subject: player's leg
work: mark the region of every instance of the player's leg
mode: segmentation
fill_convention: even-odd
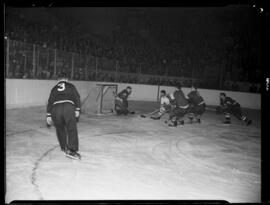
[[[124,106],[122,102],[120,100],[116,99],[115,102],[115,108],[116,112],[118,115],[123,114]]]
[[[151,119],[158,120],[163,116],[161,115],[163,115],[168,112],[170,111],[170,106],[168,105],[164,106],[161,106],[158,113],[157,114],[157,115],[151,117]]]
[[[179,122],[180,125],[184,125],[184,121],[183,118],[187,112],[188,111],[187,108],[185,109],[177,107],[174,110],[174,116],[171,120],[172,124],[168,124],[170,125],[168,126],[175,127],[178,125]]]
[[[132,113],[133,115],[133,113],[128,111],[127,106],[128,106],[128,102],[127,101],[123,101],[123,102],[117,99],[116,98],[115,103],[116,107],[115,105],[116,112],[118,115],[122,114],[127,115],[128,113]]]
[[[251,119],[250,121],[246,116],[242,114],[242,110],[240,104],[237,103],[237,104],[233,106],[232,113],[236,118],[243,121],[248,125],[252,124],[251,123]]]
[[[135,114],[135,112],[134,111],[130,111],[128,108],[128,102],[129,101],[125,100],[123,102],[124,109],[123,112],[125,115],[130,114]]]
[[[175,113],[176,107],[174,108],[169,111],[169,119],[167,120],[171,121],[175,116]]]
[[[190,103],[189,109],[188,107],[187,113],[189,120],[190,123],[193,123],[193,120],[195,116],[196,110],[196,106],[191,104]]]
[[[205,111],[205,109],[206,105],[204,104],[196,106],[195,115],[196,121],[194,122],[201,123],[201,117]]]
[[[65,128],[65,124],[63,116],[63,104],[57,104],[53,106],[52,111],[52,119],[56,129],[56,133],[60,146],[61,150],[64,151],[66,150],[67,146],[67,138]]]
[[[223,124],[230,124],[231,122],[231,115],[232,111],[231,106],[227,107],[226,107],[222,109],[224,114],[225,120],[224,122],[223,120]]]
[[[73,104],[69,103],[64,103],[64,118],[66,125],[66,127],[68,138],[67,146],[70,153],[68,153],[72,158],[72,156],[75,158],[80,158],[80,154],[77,153],[79,149],[78,134],[77,127],[77,123],[75,115],[75,108]]]

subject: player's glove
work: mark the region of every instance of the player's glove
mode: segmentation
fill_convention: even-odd
[[[80,111],[76,110],[75,112],[75,116],[78,123],[79,121]]]
[[[46,120],[46,124],[49,129],[52,125],[53,124],[51,116],[47,116]]]

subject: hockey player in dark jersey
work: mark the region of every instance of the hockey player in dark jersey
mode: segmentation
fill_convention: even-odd
[[[123,90],[119,93],[116,95],[115,102],[115,108],[116,112],[118,115],[123,114],[125,115],[130,114],[134,114],[134,112],[129,111],[128,108],[128,100],[127,100],[132,91],[132,89],[129,85],[127,88]]]
[[[173,123],[168,125],[175,128],[178,124],[179,121],[180,125],[184,125],[184,121],[183,118],[187,112],[189,107],[189,105],[188,101],[185,96],[181,88],[181,84],[179,83],[177,86],[177,90],[175,91],[171,97],[173,101],[172,102],[172,103],[175,107],[171,110],[169,116],[169,120]]]
[[[171,110],[171,106],[170,99],[169,95],[167,95],[165,90],[161,90],[160,104],[160,108],[159,111],[156,116],[152,116],[151,119],[158,120],[160,119],[162,115],[163,115]]]
[[[194,118],[196,123],[201,123],[201,116],[205,111],[205,109],[206,105],[204,100],[198,91],[195,85],[193,85],[192,84],[190,93],[187,94],[189,105],[190,105],[189,110],[188,116],[190,120],[190,123],[192,123]]]
[[[56,132],[60,145],[62,151],[65,152],[66,156],[75,159],[80,159],[81,157],[78,151],[78,140],[77,123],[80,113],[80,96],[76,89],[74,85],[68,82],[67,81],[67,77],[65,73],[61,73],[58,77],[57,85],[54,86],[51,91],[47,106],[47,125],[51,126],[53,123],[56,129]]]
[[[251,120],[246,117],[246,116],[242,114],[242,112],[240,104],[231,98],[225,95],[227,94],[223,93],[220,93],[220,108],[223,112],[225,116],[225,119],[224,124],[229,124],[231,123],[231,119],[230,115],[233,114],[236,118],[245,122],[247,126],[251,124],[252,122]]]

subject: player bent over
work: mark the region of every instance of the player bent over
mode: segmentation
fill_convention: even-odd
[[[171,107],[170,101],[170,97],[166,95],[166,91],[165,90],[161,90],[160,105],[160,109],[157,115],[155,116],[150,117],[155,120],[159,120],[161,117],[161,116],[170,111]]]
[[[115,109],[117,114],[119,115],[123,114],[125,115],[130,114],[134,114],[134,112],[130,112],[128,109],[128,100],[127,100],[132,91],[132,89],[129,85],[127,88],[123,90],[119,93],[117,95],[115,99]]]
[[[231,119],[230,115],[233,114],[236,118],[245,122],[247,126],[251,124],[252,122],[251,120],[246,117],[246,116],[242,114],[242,112],[240,104],[231,98],[225,95],[227,94],[223,93],[220,93],[220,110],[222,110],[225,116],[225,119],[224,124],[229,124],[231,123]]]
[[[61,73],[58,77],[58,81],[56,85],[52,88],[48,101],[47,110],[47,125],[50,126],[54,123],[56,130],[56,132],[60,145],[62,151],[65,152],[66,156],[75,159],[80,159],[81,157],[78,151],[78,141],[77,122],[80,112],[80,96],[76,89],[74,85],[68,82],[67,81],[67,77],[65,73]]]
[[[171,110],[169,116],[169,120],[173,123],[168,125],[175,128],[178,124],[179,121],[180,125],[184,125],[184,121],[183,118],[187,112],[189,107],[189,105],[188,101],[185,96],[182,90],[181,89],[181,84],[178,84],[177,89],[173,94],[172,97],[173,103],[171,103],[175,105],[175,108]]]
[[[206,105],[204,100],[198,91],[196,86],[192,84],[190,94],[189,92],[187,96],[188,98],[189,104],[190,104],[188,116],[190,120],[190,124],[191,123],[193,122],[193,118],[195,118],[195,122],[197,123],[201,123],[201,117],[205,110]]]

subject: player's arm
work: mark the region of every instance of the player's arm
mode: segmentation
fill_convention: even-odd
[[[51,116],[51,112],[53,104],[55,100],[55,89],[53,88],[50,93],[50,94],[47,105],[47,116]]]
[[[186,97],[187,100],[190,105],[192,103],[193,91],[192,91],[188,93]]]
[[[55,93],[54,95],[55,89],[53,88],[50,93],[49,99],[48,100],[47,107],[46,112],[47,110],[46,119],[47,127],[50,127],[52,125],[52,121],[51,112],[53,104],[55,100]]]
[[[237,104],[237,102],[231,98],[230,97],[226,97],[225,102],[225,103],[227,107],[233,105]]]
[[[73,87],[74,97],[74,101],[75,105],[76,109],[75,107],[76,111],[80,111],[81,105],[80,99],[80,95],[77,90],[75,86],[71,86]]]
[[[116,99],[120,100],[121,101],[125,100],[124,99],[124,94],[125,90],[122,90],[121,92],[117,94]]]

